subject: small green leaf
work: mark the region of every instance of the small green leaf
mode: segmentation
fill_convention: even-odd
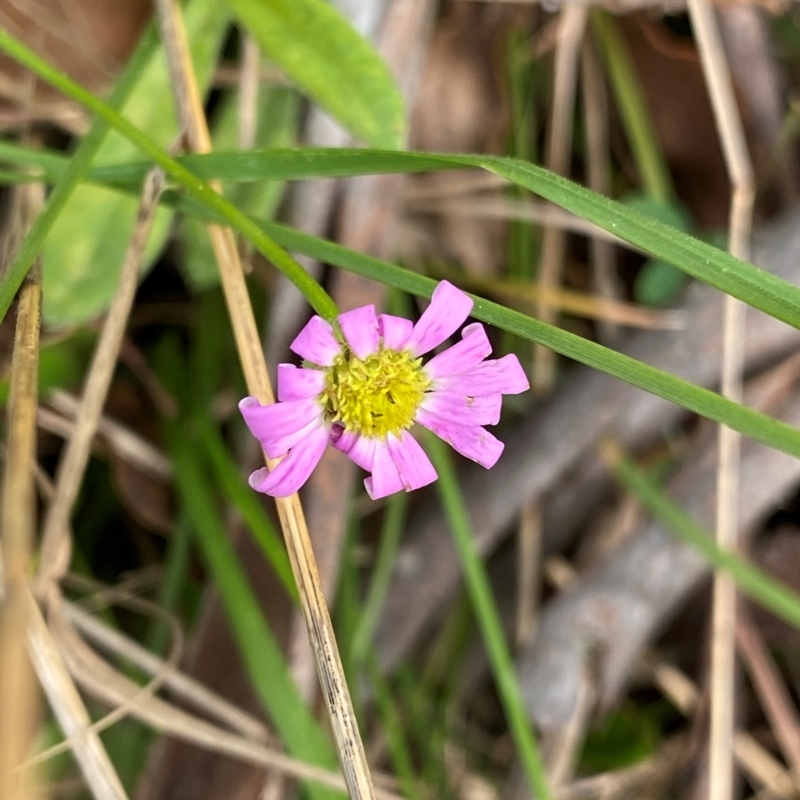
[[[655,307],[664,307],[675,300],[686,283],[686,279],[683,273],[673,265],[661,259],[655,258],[647,261],[636,278],[634,289],[634,297],[638,303]],[[691,218],[687,209],[679,202],[674,200],[660,201],[635,191],[621,199],[623,204],[648,217],[685,233],[689,232],[691,225]]]
[[[298,86],[360,139],[373,146],[392,149],[402,147],[405,134],[404,110],[402,97],[387,67],[369,43],[354,30],[343,16],[330,4],[321,0],[227,0],[228,4],[266,52]]]

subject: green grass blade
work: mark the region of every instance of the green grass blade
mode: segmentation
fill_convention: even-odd
[[[382,673],[377,659],[373,654],[367,661],[368,675],[373,688],[376,708],[387,743],[389,753],[398,777],[403,796],[409,800],[419,800],[422,796],[418,786],[409,745],[406,736],[401,715],[394,699],[388,682]]]
[[[627,45],[620,32],[615,18],[604,12],[596,11],[591,13],[591,24],[608,71],[609,79],[634,157],[640,173],[645,193],[661,203],[667,203],[674,195],[671,178],[657,139],[640,81]]]
[[[167,433],[175,471],[175,478],[182,506],[193,529],[200,550],[226,609],[233,634],[253,685],[289,751],[294,755],[311,763],[333,768],[337,763],[332,744],[303,701],[291,677],[279,646],[263,616],[257,600],[226,534],[225,528],[213,502],[213,492],[198,462],[193,445],[178,428],[174,427]],[[329,800],[342,797],[338,792],[309,783],[306,788],[309,795],[316,800]]]
[[[172,158],[145,133],[134,126],[114,109],[52,66],[4,30],[0,29],[0,49],[16,61],[50,84],[89,109],[135,145],[164,170],[165,174],[195,199],[218,215],[235,230],[245,236],[251,244],[288,277],[304,295],[312,306],[323,318],[333,320],[338,314],[338,307],[317,282],[292,258],[263,232],[254,221],[241,212],[205,183]],[[0,314],[4,315],[27,269],[26,265],[19,276],[12,268],[0,284]]]
[[[475,304],[472,317],[515,334],[525,340],[544,345],[563,355],[613,376],[703,416],[726,425],[742,433],[790,455],[800,458],[800,430],[725,398],[718,394],[574,334],[543,323],[531,317],[472,294]],[[414,295],[429,298],[438,282],[395,265],[276,223],[261,223],[271,236],[289,249],[380,282]]]
[[[509,727],[532,790],[539,800],[549,800],[552,796],[549,789],[542,759],[527,716],[500,618],[485,569],[478,552],[451,458],[446,445],[435,436],[427,435],[425,439],[426,448],[439,475],[436,485],[449,523],[463,573],[466,586],[492,668],[492,672]]]
[[[243,153],[217,153],[180,159],[178,165],[149,142],[139,146],[159,163],[171,167],[167,171],[174,180],[188,189],[192,180],[197,187],[196,178],[230,180],[289,180],[385,173],[409,173],[474,166],[490,171],[602,227],[657,259],[671,263],[686,273],[792,326],[800,328],[800,288],[672,227],[530,163],[505,157],[470,155],[445,155],[345,149],[310,149],[255,151]],[[149,165],[142,162],[91,172],[96,179],[130,182],[143,175]],[[97,99],[75,97],[99,113]],[[214,208],[206,194],[191,191],[196,199]],[[249,237],[255,235],[251,228],[241,229],[242,221],[238,216],[235,227]],[[220,216],[233,225],[230,207]],[[141,138],[142,134],[129,126],[126,135]],[[0,37],[0,48],[8,50],[7,34]],[[188,178],[187,170],[197,177]]]
[[[109,126],[105,120],[97,119],[70,160],[65,170],[51,192],[42,210],[38,215],[0,282],[0,321],[4,318],[26,274],[43,247],[46,238],[75,189],[83,179],[108,132]],[[109,100],[109,109],[120,108],[134,88],[141,72],[157,48],[157,36],[152,25],[144,35],[118,82]],[[0,31],[3,36],[10,38],[5,32]]]
[[[270,57],[286,72],[295,83],[360,139],[376,147],[399,148],[403,143],[405,129],[403,100],[387,67],[369,43],[355,31],[337,9],[323,0],[227,0],[228,4]]]
[[[371,647],[373,638],[388,590],[394,562],[399,546],[404,526],[408,504],[408,498],[404,492],[392,496],[388,502],[379,539],[379,548],[370,584],[353,638],[351,656],[356,665],[363,663]]]
[[[194,421],[198,434],[198,443],[204,454],[219,486],[230,503],[238,512],[290,597],[295,603],[299,604],[299,596],[283,540],[277,532],[259,499],[259,495],[252,490],[241,475],[235,462],[227,450],[218,430],[205,417],[198,415]]]
[[[800,630],[800,595],[748,561],[732,552],[720,548],[715,541],[712,534],[706,531],[668,497],[659,486],[644,474],[630,459],[623,455],[612,445],[607,450],[607,459],[612,465],[614,473],[619,482],[632,493],[653,516],[658,519],[681,540],[698,551],[713,568],[726,571],[733,579],[743,593],[792,626]]]

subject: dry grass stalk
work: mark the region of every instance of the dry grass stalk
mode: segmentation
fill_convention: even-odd
[[[74,428],[56,470],[54,497],[49,506],[43,527],[41,557],[38,576],[41,585],[47,582],[59,580],[68,568],[71,550],[68,527],[71,514],[91,452],[91,448],[114,372],[138,283],[141,266],[164,181],[161,170],[153,170],[146,178],[133,234],[121,272],[118,285],[104,324],[85,383],[82,399],[76,414]]]
[[[586,130],[586,152],[589,187],[600,194],[609,195],[611,188],[610,151],[608,122],[608,102],[606,89],[591,39],[587,38],[583,41],[581,71]],[[600,298],[612,301],[621,296],[615,272],[615,253],[613,245],[601,237],[592,237],[590,250],[593,285]],[[607,343],[612,342],[619,332],[617,326],[609,321],[601,321],[598,327],[600,338]]]
[[[577,780],[557,792],[557,800],[628,800],[644,797],[644,792],[651,792],[655,786],[663,789],[664,785],[674,778],[676,772],[683,767],[691,750],[690,743],[686,735],[678,735],[667,740],[653,756],[645,761],[630,767]]]
[[[515,637],[516,643],[519,648],[533,635],[539,603],[539,590],[542,538],[542,520],[541,507],[538,503],[527,504],[523,510],[517,536],[517,591]]]
[[[103,437],[108,448],[117,456],[151,477],[160,480],[168,480],[172,478],[172,465],[165,453],[139,434],[120,422],[106,415],[101,415],[97,424],[97,434]],[[58,414],[45,407],[39,409],[39,426],[44,429],[68,439],[72,437],[75,424],[75,418],[81,407],[81,402],[73,395],[61,389],[56,389],[48,396],[47,401]]]
[[[41,319],[41,275],[38,263],[33,268],[20,293],[11,370],[10,392],[7,413],[7,455],[3,479],[0,534],[2,538],[0,584],[0,752],[0,796],[6,800],[23,800],[26,792],[16,771],[32,742],[39,705],[38,691],[24,645],[30,610],[26,601],[36,525],[34,474],[36,442],[36,414],[38,399],[38,360]],[[21,235],[28,229],[43,202],[44,193],[41,185],[31,185],[18,191],[14,226]]]
[[[760,631],[746,611],[740,611],[737,619],[736,636],[738,650],[746,665],[754,688],[783,755],[791,768],[796,789],[800,794],[800,720],[794,703],[782,680],[778,669],[765,643]]]
[[[534,303],[583,318],[600,320],[622,326],[655,330],[679,330],[687,327],[687,315],[679,310],[654,310],[634,304],[561,288],[545,288],[539,283],[528,283],[476,276],[457,275],[457,279],[460,285],[501,299],[508,304]],[[442,271],[443,277],[449,277],[449,273]]]
[[[91,729],[91,719],[65,665],[59,646],[54,640],[35,600],[28,591],[26,598],[29,615],[28,642],[30,654],[40,682],[46,694],[54,714],[71,745],[72,750],[95,800],[127,800],[127,796],[97,733]]]
[[[789,798],[794,796],[795,790],[792,775],[755,739],[746,731],[738,731],[733,735],[731,744],[732,756],[738,765],[756,785],[766,787],[778,797]],[[654,684],[680,711],[683,715],[689,717],[697,712],[701,703],[701,693],[695,684],[679,669],[653,655],[649,655],[645,660],[644,666],[650,673]]]
[[[169,624],[172,635],[172,643],[168,657],[145,685],[140,687],[123,703],[117,706],[109,713],[80,732],[38,754],[26,763],[26,767],[36,765],[72,748],[76,739],[91,733],[96,735],[110,727],[130,714],[132,708],[143,702],[145,698],[154,695],[175,671],[184,651],[183,631],[177,619],[165,612],[156,604],[131,595],[128,591],[116,588],[104,588],[102,608],[112,604],[123,605],[133,610],[164,618]],[[50,610],[51,618],[57,619],[59,624],[65,624],[63,610],[63,601],[58,594],[51,595]]]
[[[754,193],[753,176],[741,119],[736,104],[727,63],[713,11],[706,0],[689,0],[688,6],[721,141],[727,168],[733,187],[730,220],[729,251],[738,258],[748,260]],[[734,582],[728,575],[716,574],[714,579],[712,634],[710,729],[709,800],[730,800],[733,790],[733,755],[736,591]],[[716,541],[722,548],[736,548],[738,536],[739,463],[740,435],[727,427],[720,427],[717,492]],[[721,389],[723,396],[737,401],[741,400],[744,342],[744,303],[726,295]]]
[[[568,4],[561,8],[559,38],[555,58],[555,71],[553,93],[553,106],[548,134],[546,165],[552,171],[562,175],[568,174],[572,145],[572,131],[579,55],[587,18],[587,7],[581,4]],[[563,231],[555,228],[547,228],[543,235],[538,277],[541,287],[546,290],[560,285],[566,246],[566,237]],[[533,389],[539,393],[548,393],[554,384],[556,357],[554,352],[540,345],[534,345]],[[537,315],[542,321],[553,324],[556,318],[553,308],[540,301]]]
[[[157,730],[211,751],[224,754],[247,762],[278,771],[298,780],[311,781],[339,790],[346,790],[345,782],[339,774],[295,759],[265,745],[263,739],[256,741],[222,728],[174,706],[158,697],[142,694],[141,688],[102,659],[75,633],[67,618],[76,619],[75,613],[65,608],[63,617],[59,607],[53,618],[51,628],[71,674],[84,690],[102,702],[114,707],[125,705],[132,717]],[[401,800],[395,793],[385,790],[376,790],[376,800]],[[184,686],[188,686],[191,680],[187,678]],[[173,677],[167,676],[167,684]]]
[[[251,740],[268,742],[271,737],[266,727],[262,722],[208,689],[196,680],[176,670],[168,673],[163,684],[172,694]],[[164,661],[139,644],[74,603],[65,600],[62,606],[64,616],[70,624],[103,651],[123,658],[150,675],[155,675],[163,671]]]
[[[309,633],[342,767],[349,793],[354,798],[373,798],[374,794],[370,773],[343,671],[336,641],[310,543],[302,508],[298,496],[277,499],[277,508]],[[229,229],[210,224],[209,229],[238,350],[249,391],[263,404],[275,401],[234,237]],[[210,152],[211,143],[191,59],[179,4],[174,0],[158,0],[156,5],[172,83],[180,116],[192,150],[198,152]]]

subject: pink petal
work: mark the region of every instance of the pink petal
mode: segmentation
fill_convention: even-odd
[[[447,281],[441,281],[435,290],[430,303],[414,327],[411,335],[406,343],[406,348],[418,356],[423,355],[442,343],[462,325],[472,310],[473,302],[469,296]]]
[[[433,383],[433,389],[469,395],[477,397],[495,394],[519,394],[529,389],[528,379],[516,356],[509,354],[498,360],[485,361],[463,374],[438,378]]]
[[[300,489],[320,460],[329,441],[329,429],[321,423],[314,431],[294,447],[289,453],[271,472],[266,468],[260,469],[251,474],[249,481],[251,487],[260,492],[276,497],[287,497]]]
[[[334,447],[347,455],[355,463],[364,470],[372,472],[376,447],[378,439],[363,436],[353,432],[344,431],[333,443]]]
[[[296,435],[310,424],[319,422],[322,418],[322,408],[315,398],[264,405],[260,404],[255,398],[246,397],[239,404],[239,408],[251,433],[259,440],[270,458],[277,458],[288,450],[287,441],[296,442]]]
[[[341,352],[343,346],[335,339],[332,326],[320,317],[315,315],[309,321],[290,345],[290,349],[304,359],[314,364],[327,367],[332,365],[336,356]]]
[[[381,314],[378,318],[379,330],[382,340],[383,345],[385,348],[397,351],[402,351],[413,329],[413,324],[410,320],[400,317],[385,314]]]
[[[319,370],[299,368],[291,364],[279,364],[277,369],[278,395],[279,401],[287,401],[305,399],[318,396],[323,390],[325,386],[325,372]]]
[[[380,341],[378,322],[374,305],[367,305],[344,313],[339,315],[338,319],[345,337],[352,353],[358,358],[363,360],[368,356],[377,352]]]
[[[504,448],[504,444],[483,428],[478,426],[472,427],[454,424],[427,412],[423,409],[418,409],[416,420],[452,446],[457,452],[487,468],[491,468],[498,460]]]
[[[407,491],[415,490],[431,483],[436,480],[438,476],[428,457],[420,445],[408,431],[403,430],[398,438],[392,434],[387,437],[387,443],[389,451],[397,467],[404,485]]]
[[[491,353],[492,348],[483,325],[479,323],[474,323],[465,327],[462,333],[462,340],[449,348],[433,357],[425,366],[426,373],[433,379],[460,374],[476,366]]]
[[[457,424],[470,426],[495,425],[499,422],[502,403],[502,395],[494,394],[487,397],[476,397],[442,391],[434,391],[425,394],[421,408],[449,422]]]
[[[364,482],[368,495],[374,500],[388,496],[404,489],[404,484],[394,460],[391,455],[386,443],[374,439],[376,443],[372,473]]]

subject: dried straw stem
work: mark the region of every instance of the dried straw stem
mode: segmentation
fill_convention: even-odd
[[[562,175],[568,174],[572,143],[572,122],[574,113],[578,68],[578,59],[585,28],[588,10],[584,4],[565,4],[561,12],[558,43],[555,58],[555,69],[553,93],[553,107],[548,134],[546,165],[552,171]],[[551,289],[560,285],[566,246],[566,237],[563,231],[555,228],[547,228],[543,236],[538,278],[542,290]],[[556,356],[553,351],[541,345],[534,345],[534,358],[533,389],[539,393],[548,393],[554,383]],[[556,318],[553,307],[540,302],[536,315],[543,321],[552,324]]]
[[[41,292],[40,269],[38,264],[33,268],[20,293],[12,362],[7,424],[7,455],[2,488],[2,513],[0,529],[2,533],[2,578],[0,616],[0,797],[9,800],[22,800],[26,795],[16,768],[22,761],[32,741],[39,702],[37,689],[24,646],[29,613],[26,597],[36,523],[34,472],[36,440],[36,415],[38,392],[38,358],[41,317]],[[14,224],[17,231],[24,235],[43,203],[43,189],[38,184],[19,190]]]
[[[54,634],[70,671],[80,685],[95,698],[114,707],[124,705],[131,715],[150,727],[203,748],[277,771],[300,780],[311,781],[339,790],[346,790],[346,784],[340,775],[320,767],[302,762],[267,746],[262,734],[255,740],[219,727],[151,695],[142,695],[141,688],[102,659],[77,635],[66,619],[78,620],[82,615],[65,606],[65,616],[55,615],[52,624]],[[396,794],[383,790],[375,793],[376,800],[400,800]],[[184,688],[191,687],[191,679],[184,679]],[[165,678],[168,685],[174,678],[174,674]],[[162,670],[164,662],[159,661]]]
[[[54,640],[37,604],[32,595],[26,590],[26,606],[29,613],[28,641],[30,654],[38,677],[61,728],[70,741],[72,750],[95,800],[127,800],[127,796],[98,735],[91,727],[91,720],[60,653],[61,646]]]
[[[752,170],[741,120],[736,104],[727,64],[713,10],[706,0],[689,0],[688,6],[705,74],[729,175],[733,186],[730,216],[730,234],[729,251],[736,257],[748,260],[754,191]],[[729,800],[733,793],[734,708],[736,589],[730,576],[717,574],[714,579],[711,674],[709,800]],[[718,460],[716,538],[721,548],[736,548],[738,536],[738,496],[740,435],[727,427],[720,427]],[[737,401],[741,399],[744,343],[744,304],[728,295],[725,302],[721,389],[723,396]]]
[[[323,593],[301,505],[297,495],[277,499],[277,508],[309,633],[340,759],[348,790],[352,798],[371,798],[375,797],[370,773],[343,671],[329,614]],[[248,389],[262,404],[275,401],[233,233],[227,228],[209,224],[209,231],[220,272],[221,280]],[[202,153],[211,151],[211,142],[193,67],[179,4],[173,0],[157,0],[156,5],[180,118],[193,151]]]
[[[591,38],[586,37],[583,43],[581,63],[582,89],[586,129],[586,150],[589,188],[601,194],[608,195],[611,189],[610,146],[609,142],[608,101],[606,89]],[[607,301],[612,301],[619,297],[620,293],[615,271],[615,250],[611,243],[599,237],[592,237],[590,245],[593,285],[600,298]],[[615,340],[619,332],[616,324],[602,320],[598,326],[599,337],[607,344]]]
[[[85,383],[82,399],[76,413],[74,426],[57,468],[55,482],[55,493],[44,522],[41,556],[38,578],[40,586],[60,579],[68,568],[71,550],[68,529],[71,514],[91,452],[92,443],[98,428],[134,299],[141,266],[164,181],[163,173],[159,170],[152,170],[145,180],[135,227],[119,280]]]

